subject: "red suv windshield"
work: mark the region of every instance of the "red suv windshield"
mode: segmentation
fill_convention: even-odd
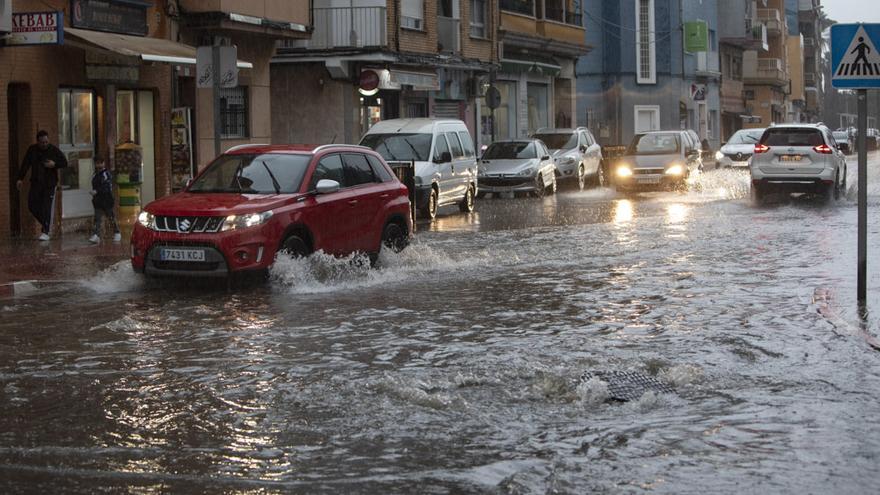
[[[263,194],[295,193],[299,190],[312,155],[294,154],[270,154],[241,154],[223,155],[213,162],[206,171],[195,179],[188,189],[188,192],[199,193],[230,193]]]

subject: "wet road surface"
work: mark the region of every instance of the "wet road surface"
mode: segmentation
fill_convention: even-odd
[[[800,197],[756,208],[748,198],[748,176],[728,171],[707,172],[686,195],[670,192],[625,196],[608,189],[568,192],[544,199],[485,199],[471,217],[449,211],[432,224],[421,223],[416,242],[400,255],[384,255],[375,270],[362,260],[338,260],[317,254],[305,260],[279,259],[269,283],[226,292],[213,287],[147,282],[132,274],[125,261],[74,282],[43,285],[33,293],[0,301],[0,492],[508,493],[757,493],[867,493],[875,490],[880,454],[880,353],[869,344],[880,328],[877,257],[880,228],[880,160],[873,156],[869,198],[869,316],[861,321],[855,304],[856,248],[855,157],[850,157],[850,188],[845,199],[828,207]],[[646,394],[634,402],[609,402],[603,382],[579,380],[587,370],[638,371],[675,387],[676,394]]]

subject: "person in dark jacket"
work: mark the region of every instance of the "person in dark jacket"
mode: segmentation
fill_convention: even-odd
[[[113,186],[111,173],[105,167],[105,160],[98,156],[95,160],[95,171],[92,177],[92,188],[91,192],[94,211],[94,230],[93,234],[89,239],[90,242],[96,243],[100,242],[101,234],[102,218],[107,217],[114,229],[114,234],[113,241],[117,242],[121,241],[121,234],[116,221],[114,213],[114,209],[115,201],[113,193]]]
[[[16,185],[20,191],[24,179],[30,171],[30,188],[28,196],[28,208],[32,215],[41,223],[42,234],[37,238],[42,241],[49,241],[53,217],[55,192],[58,185],[58,169],[68,167],[68,161],[60,149],[50,143],[48,133],[44,130],[40,130],[37,134],[37,143],[29,147],[24,157],[19,173]]]

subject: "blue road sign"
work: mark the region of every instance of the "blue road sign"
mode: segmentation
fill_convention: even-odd
[[[832,84],[834,88],[859,89],[880,88],[880,52],[876,49],[880,42],[880,24],[860,24],[836,24],[831,27],[831,52]]]

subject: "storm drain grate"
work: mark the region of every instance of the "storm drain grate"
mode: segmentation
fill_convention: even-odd
[[[596,378],[607,384],[610,399],[622,401],[627,401],[639,399],[645,392],[650,391],[658,393],[674,393],[675,391],[671,386],[651,376],[636,372],[628,371],[587,371],[582,376],[582,381],[588,381],[593,378]]]

